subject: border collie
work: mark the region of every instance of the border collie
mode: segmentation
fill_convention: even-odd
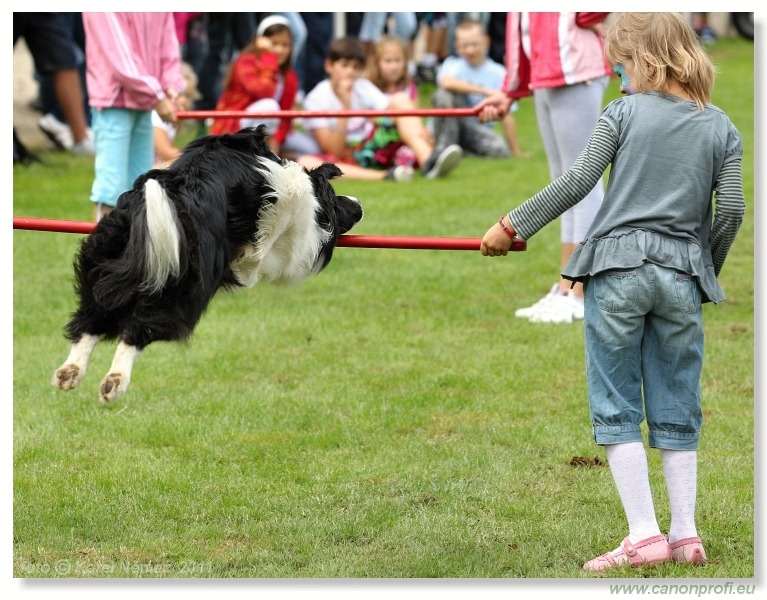
[[[65,336],[72,344],[70,354],[54,375],[52,384],[62,390],[76,389],[85,375],[90,356],[100,339],[118,340],[111,368],[100,384],[100,399],[109,403],[121,397],[129,387],[133,365],[139,353],[153,341],[178,341],[188,338],[218,289],[234,289],[263,281],[295,284],[319,273],[329,262],[339,237],[362,219],[363,209],[355,197],[336,195],[329,181],[342,173],[334,164],[324,164],[308,172],[295,162],[280,159],[264,144],[265,130],[262,126],[232,134],[202,137],[188,144],[179,158],[168,169],[153,169],[137,178],[132,189],[121,194],[115,208],[101,220],[81,245],[74,262],[74,285],[79,304],[65,328]]]

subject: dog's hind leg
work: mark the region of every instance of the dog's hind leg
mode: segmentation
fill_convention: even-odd
[[[55,372],[53,378],[53,385],[64,391],[76,388],[85,376],[86,371],[89,360],[94,348],[101,338],[95,335],[83,334],[77,342],[72,345],[69,355],[64,363]]]
[[[127,390],[130,383],[131,375],[134,363],[141,350],[136,346],[130,345],[123,341],[119,341],[109,372],[104,378],[101,383],[100,390],[101,400],[106,403],[113,402],[122,396]]]

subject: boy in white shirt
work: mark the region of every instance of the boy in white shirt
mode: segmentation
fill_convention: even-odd
[[[300,157],[299,163],[310,169],[323,162],[335,162],[347,177],[358,179],[391,179],[404,182],[412,177],[413,169],[403,165],[395,166],[394,159],[397,149],[404,144],[410,147],[415,154],[423,176],[428,179],[444,176],[458,164],[462,155],[461,148],[455,144],[435,148],[432,139],[419,116],[404,116],[395,118],[341,117],[313,117],[304,119],[304,128],[311,133],[323,151],[321,155]],[[306,96],[303,106],[306,111],[340,110],[407,110],[416,108],[415,103],[404,93],[395,94],[390,98],[371,82],[361,77],[366,57],[364,46],[354,36],[335,40],[331,45],[324,65],[329,78],[321,82]]]

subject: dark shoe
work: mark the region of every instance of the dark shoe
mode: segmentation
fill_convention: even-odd
[[[24,144],[20,140],[17,135],[15,128],[13,130],[13,164],[20,164],[41,163],[40,159],[34,153],[30,152]]]
[[[414,78],[417,83],[426,83],[435,84],[436,82],[437,70],[436,66],[417,65],[416,69],[416,73]]]
[[[463,152],[460,146],[455,143],[441,150],[434,150],[421,170],[425,179],[432,179],[444,176],[458,165],[461,159]]]

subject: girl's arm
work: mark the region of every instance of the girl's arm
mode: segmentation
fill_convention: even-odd
[[[523,239],[527,239],[585,197],[594,187],[612,160],[618,148],[618,140],[616,134],[604,119],[600,119],[586,146],[570,169],[523,204],[510,212],[509,217],[516,231]]]
[[[742,222],[745,211],[745,203],[742,184],[741,159],[737,158],[724,164],[714,185],[715,197],[715,211],[710,240],[715,273],[718,276]]]
[[[585,197],[594,187],[612,160],[618,148],[618,140],[614,130],[601,118],[586,147],[570,169],[521,205],[507,214],[507,219],[511,226],[508,233],[497,223],[487,231],[481,242],[481,251],[483,255],[495,256],[506,255],[511,245],[510,232],[526,240]]]
[[[273,98],[277,87],[278,66],[276,56],[270,52],[264,52],[257,56],[249,56],[243,60],[237,59],[232,77],[237,80],[254,101],[265,98]]]
[[[175,146],[165,130],[161,127],[153,127],[154,147],[155,153],[160,160],[164,162],[170,162],[176,159],[181,154],[181,150]]]

